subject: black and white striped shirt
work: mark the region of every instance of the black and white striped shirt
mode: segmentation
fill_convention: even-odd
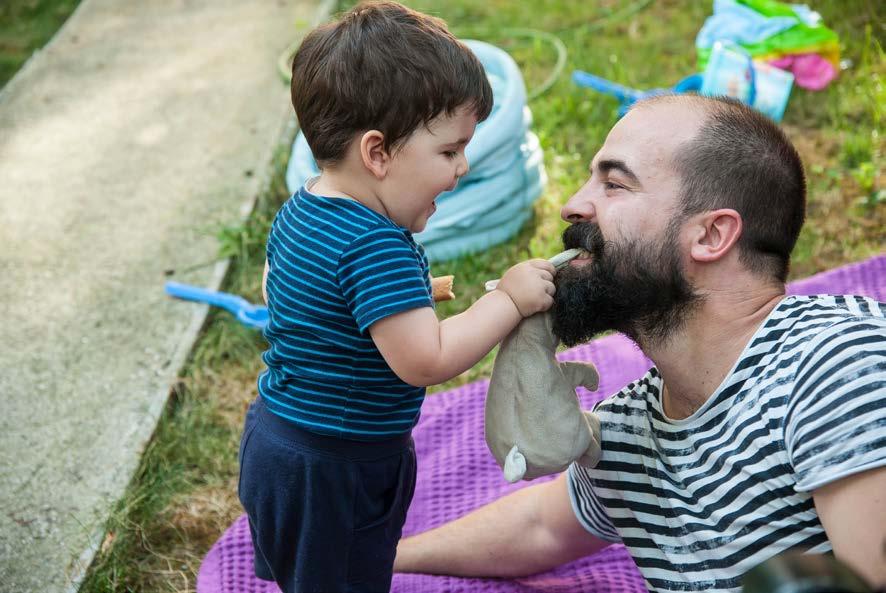
[[[662,381],[656,367],[595,408],[602,422],[603,457],[595,470],[573,465],[569,470],[569,493],[578,519],[593,534],[605,540],[624,542],[652,591],[740,591],[742,574],[766,559],[791,547],[815,553],[832,549],[813,505],[812,491],[849,475],[886,464],[886,305],[862,297],[794,296],[783,299],[759,328],[723,382],[703,406],[688,418],[673,421],[664,414],[660,400]]]

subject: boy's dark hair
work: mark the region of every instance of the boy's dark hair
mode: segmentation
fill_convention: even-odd
[[[356,134],[373,129],[383,132],[385,151],[395,150],[421,125],[427,125],[440,114],[452,114],[459,107],[466,106],[474,111],[480,122],[492,111],[493,95],[482,65],[474,54],[451,34],[442,20],[422,14],[394,2],[364,2],[347,12],[336,22],[321,26],[307,35],[294,56],[292,71],[291,97],[300,126],[318,164],[322,167],[339,162]]]
[[[707,117],[695,137],[678,148],[674,163],[682,183],[682,211],[677,213],[684,218],[707,210],[726,208],[735,209],[742,216],[743,228],[738,243],[740,259],[751,271],[785,281],[789,271],[790,257],[805,219],[806,185],[802,163],[796,149],[778,125],[766,116],[741,102],[727,97],[688,97],[704,110]],[[658,100],[674,100],[670,96]]]

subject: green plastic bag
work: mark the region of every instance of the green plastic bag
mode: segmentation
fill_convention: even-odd
[[[835,32],[823,25],[811,26],[803,22],[789,5],[775,0],[734,0],[739,4],[743,5],[766,17],[791,17],[797,19],[797,24],[790,28],[770,37],[762,42],[747,44],[742,43],[738,44],[743,48],[756,60],[770,61],[787,55],[811,53],[819,54],[838,69],[840,58],[839,39]],[[711,48],[697,48],[699,68],[704,69],[710,57]]]

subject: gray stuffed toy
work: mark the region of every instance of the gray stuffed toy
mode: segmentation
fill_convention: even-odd
[[[592,391],[597,389],[599,377],[595,367],[589,363],[575,362],[558,362],[555,357],[558,338],[552,333],[552,319],[549,311],[526,318],[504,340],[496,357],[485,405],[485,434],[488,447],[503,470],[505,478],[512,483],[522,479],[530,480],[540,476],[564,471],[573,461],[591,468],[600,460],[600,422],[594,413],[581,410],[575,389],[579,384]]]

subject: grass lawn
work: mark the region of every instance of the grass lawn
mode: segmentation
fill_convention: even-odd
[[[0,88],[2,88],[34,51],[42,47],[65,21],[78,4],[80,0],[1,0],[0,5]]]
[[[565,70],[549,90],[531,101],[535,130],[543,145],[549,184],[535,206],[535,217],[514,239],[487,252],[434,266],[434,275],[455,274],[457,299],[438,308],[444,317],[462,310],[481,294],[483,281],[497,277],[513,262],[531,257],[547,257],[561,250],[559,208],[586,179],[588,163],[615,121],[616,101],[571,84],[569,73],[580,68],[639,89],[671,85],[695,69],[694,37],[710,11],[711,2],[663,0],[575,2],[567,0],[508,1],[502,0],[421,0],[407,4],[446,19],[458,35],[491,41],[509,51],[520,65],[530,91],[545,82],[556,62],[555,46],[537,36],[528,36],[516,30],[529,28],[557,35],[569,50]],[[239,325],[226,313],[213,313],[182,374],[139,469],[108,526],[108,535],[82,589],[88,592],[193,592],[202,555],[241,512],[236,496],[237,448],[244,407],[255,395],[255,379],[262,366],[259,357],[264,345],[260,335]],[[878,253],[883,249],[884,214],[882,105],[886,104],[882,4],[874,0],[818,0],[811,3],[840,35],[847,67],[840,79],[819,94],[795,88],[783,125],[800,150],[809,178],[808,221],[795,252],[792,276],[796,278]],[[264,240],[272,215],[287,196],[282,178],[287,153],[277,155],[279,172],[269,192],[261,198],[249,222],[218,230],[222,252],[234,260],[225,288],[259,302]],[[0,83],[17,68],[22,56],[41,43],[76,2],[7,1],[0,5]],[[490,374],[492,356],[442,388],[451,387]],[[37,14],[32,29],[22,23]],[[38,24],[55,18],[55,25]]]

